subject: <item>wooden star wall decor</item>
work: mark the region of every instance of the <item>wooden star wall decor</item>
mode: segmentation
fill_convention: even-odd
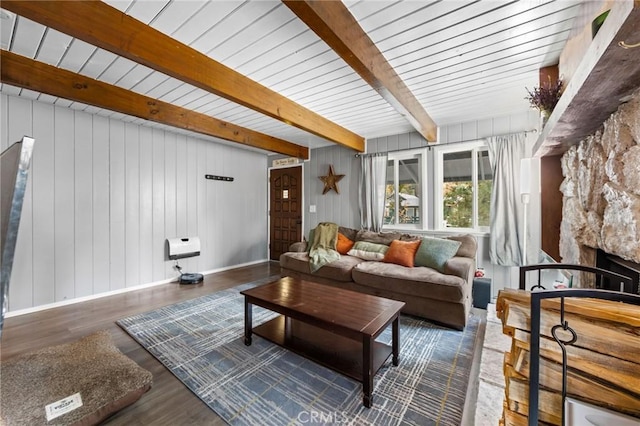
[[[324,176],[320,176],[319,179],[323,181],[324,187],[322,194],[325,194],[332,189],[339,194],[339,189],[337,183],[346,175],[340,174],[342,175],[336,175],[331,164],[329,167],[328,175]]]

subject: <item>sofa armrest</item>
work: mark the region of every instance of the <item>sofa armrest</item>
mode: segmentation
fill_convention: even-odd
[[[466,257],[456,256],[447,261],[445,265],[445,273],[449,275],[454,275],[460,277],[466,281],[471,282],[475,273],[475,266],[476,264],[475,259]]]
[[[448,239],[461,242],[461,244],[456,254],[457,258],[458,257],[476,258],[477,252],[477,241],[475,237],[469,234],[463,234],[459,235],[454,235],[446,237]]]
[[[290,245],[289,250],[291,252],[306,252],[307,250],[307,241],[300,241],[302,242],[297,242]]]

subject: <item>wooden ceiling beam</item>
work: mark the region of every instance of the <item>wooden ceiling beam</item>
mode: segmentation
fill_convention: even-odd
[[[204,114],[183,108],[87,77],[40,62],[2,49],[0,53],[0,82],[83,103],[183,129],[261,149],[299,158],[308,159],[310,154],[308,148],[223,121]]]
[[[282,0],[282,2],[322,39],[374,89],[401,114],[405,117],[418,132],[429,142],[437,142],[437,127],[435,123],[379,50],[341,0]]]
[[[100,1],[24,1],[2,0],[2,8],[133,61],[219,96],[336,143],[360,152],[364,152],[364,138],[248,78],[186,45]]]

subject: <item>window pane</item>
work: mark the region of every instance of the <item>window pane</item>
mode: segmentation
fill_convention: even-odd
[[[394,178],[394,160],[388,160],[387,167],[386,179],[385,200],[385,205],[383,225],[395,225],[395,216],[396,212],[395,205],[396,203],[395,198],[396,196]]]
[[[468,228],[472,227],[473,201],[472,166],[472,151],[460,151],[462,152],[447,153],[443,154],[443,218],[445,227],[451,227]]]
[[[492,186],[493,177],[490,165],[488,151],[478,151],[478,175],[477,179],[478,189],[478,226],[488,227],[490,224],[490,206]]]
[[[413,224],[420,223],[420,167],[418,158],[398,160],[398,187],[399,203],[398,220],[400,224]]]

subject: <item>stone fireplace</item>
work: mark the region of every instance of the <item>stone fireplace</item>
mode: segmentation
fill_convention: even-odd
[[[640,270],[640,87],[634,93],[629,101],[623,104],[603,124],[599,130],[568,150],[562,158],[562,170],[565,178],[560,188],[563,195],[562,221],[560,229],[560,253],[562,262],[596,266],[596,260],[609,254],[630,263],[631,267]],[[579,287],[594,287],[595,283],[590,277],[577,277]],[[598,249],[605,253],[597,256]]]

